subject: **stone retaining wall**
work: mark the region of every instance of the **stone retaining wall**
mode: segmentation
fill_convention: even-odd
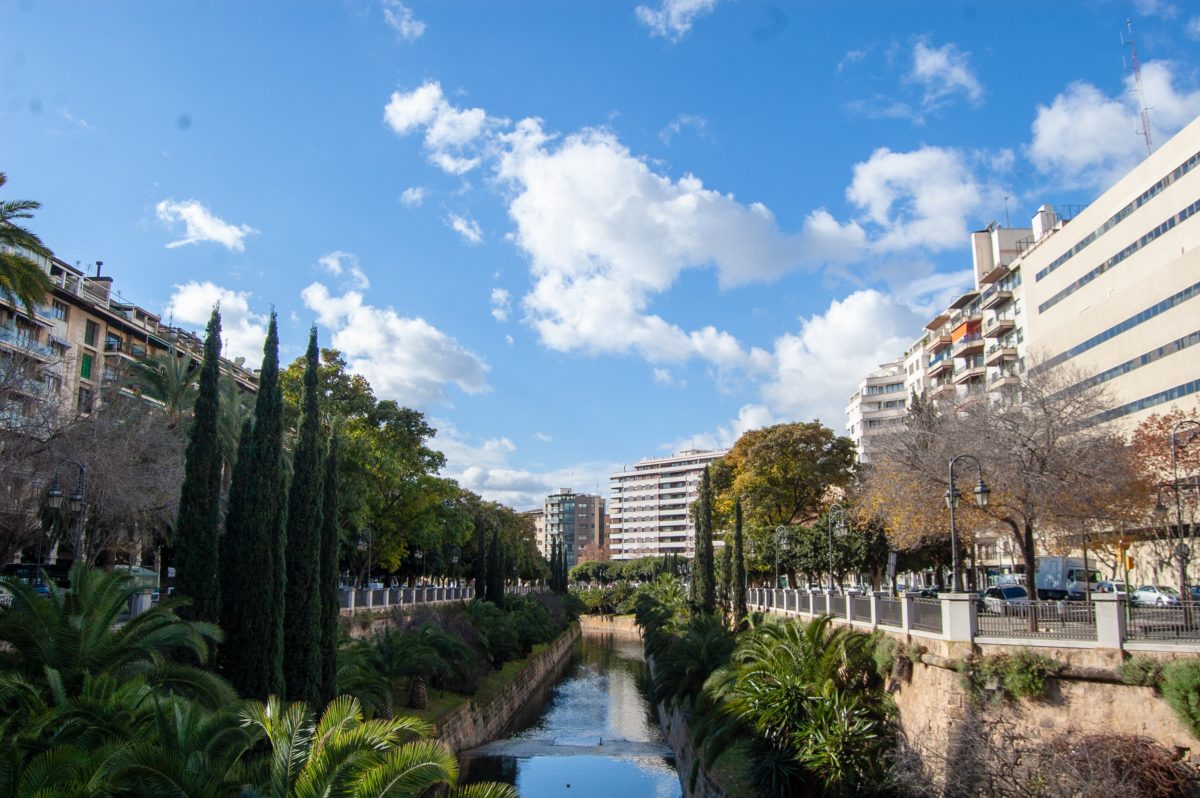
[[[438,725],[437,737],[457,753],[479,746],[501,737],[514,721],[532,708],[540,708],[550,690],[569,665],[574,646],[581,636],[580,624],[572,623],[548,648],[533,658],[519,674],[495,696],[483,706],[469,700],[447,714]]]
[[[586,632],[615,633],[641,637],[641,631],[632,615],[584,615],[579,618],[582,629]]]
[[[684,798],[730,798],[729,794],[722,788],[711,780],[706,770],[701,765],[698,769],[694,787],[690,786],[692,769],[696,765],[699,754],[693,748],[686,714],[679,708],[668,714],[664,705],[660,703],[656,707],[658,719],[666,740],[675,753],[676,767],[682,787]]]

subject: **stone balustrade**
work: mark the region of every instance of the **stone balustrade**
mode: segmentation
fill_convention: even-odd
[[[474,595],[474,586],[447,587],[441,586],[421,587],[374,588],[354,589],[345,588],[340,591],[340,610],[342,614],[352,615],[358,612],[377,612],[395,607],[443,603],[472,599]],[[535,592],[541,589],[535,586],[506,586],[505,593],[523,595]]]

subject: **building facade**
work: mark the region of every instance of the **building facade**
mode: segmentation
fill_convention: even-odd
[[[546,497],[543,510],[544,543],[539,544],[539,548],[544,545],[543,555],[549,557],[551,541],[557,541],[565,546],[568,568],[578,562],[580,556],[589,545],[603,546],[604,538],[605,499],[597,495],[577,493],[568,488],[564,488]]]
[[[907,403],[905,357],[883,365],[865,378],[851,397],[846,409],[847,419],[846,424],[847,434],[854,442],[861,461],[869,461],[870,438],[892,425],[901,422],[906,412]]]
[[[689,507],[697,499],[701,474],[708,464],[724,456],[728,450],[686,450],[670,457],[646,459],[639,462],[631,469],[610,476],[610,548],[612,560],[626,560],[640,557],[676,554],[692,557],[695,553],[695,528],[689,516]]]

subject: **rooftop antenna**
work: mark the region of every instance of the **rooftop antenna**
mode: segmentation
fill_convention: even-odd
[[[1010,198],[1007,194],[1004,198],[1005,208],[1006,224],[1006,228],[1011,227],[1010,219],[1009,214],[1009,198]]]
[[[1133,36],[1131,19],[1127,18],[1128,42],[1122,37],[1123,44],[1129,46],[1131,55],[1132,71],[1135,82],[1135,90],[1138,100],[1141,128],[1139,132],[1144,138],[1148,155],[1153,153],[1152,135],[1149,119],[1149,109],[1146,105],[1139,61]]]

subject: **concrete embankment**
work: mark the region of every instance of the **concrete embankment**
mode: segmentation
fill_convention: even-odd
[[[535,656],[516,677],[487,702],[480,704],[470,700],[451,711],[437,725],[437,737],[457,753],[483,745],[499,738],[521,718],[526,717],[530,709],[540,709],[550,691],[570,664],[574,646],[581,636],[580,624],[574,622],[544,650]]]
[[[641,637],[641,632],[632,615],[584,615],[578,620],[584,633],[611,633]]]

